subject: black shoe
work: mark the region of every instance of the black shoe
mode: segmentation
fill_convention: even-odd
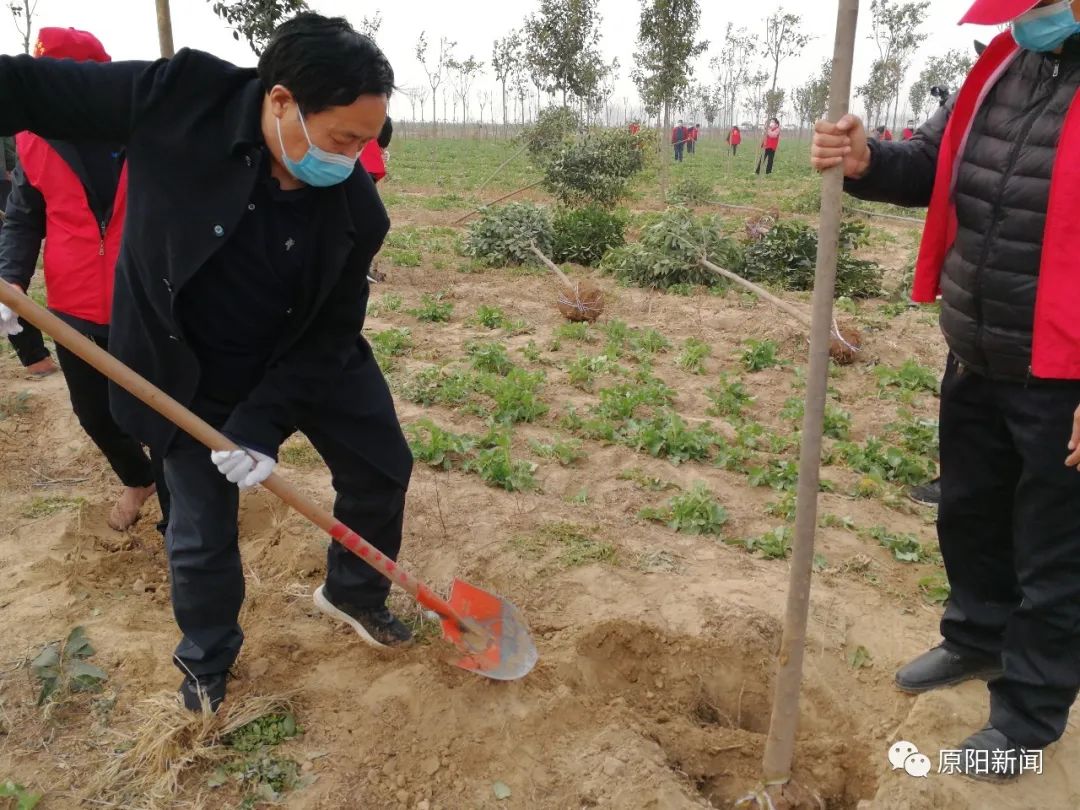
[[[1002,671],[1000,661],[991,657],[967,655],[954,652],[941,645],[930,650],[912,661],[898,671],[895,677],[896,686],[903,691],[916,694],[974,679],[991,680],[1001,675]]]
[[[975,780],[1001,783],[1015,779],[1026,770],[1036,771],[1035,767],[1028,767],[1028,758],[1033,757],[1038,760],[1041,768],[1041,751],[1031,751],[1023,749],[1003,733],[988,724],[984,729],[970,736],[960,746],[960,750],[964,752],[958,771],[964,775]]]
[[[204,697],[210,712],[216,712],[225,698],[227,673],[223,672],[185,678],[179,689],[185,708],[196,713],[202,711]]]
[[[936,508],[939,505],[941,496],[940,478],[937,478],[926,484],[910,488],[907,493],[908,498],[915,503],[923,506]]]
[[[390,648],[400,648],[409,646],[414,641],[410,629],[396,617],[384,606],[373,608],[359,608],[343,602],[332,602],[323,585],[314,592],[314,602],[319,609],[331,617],[349,624],[365,642],[375,647]]]

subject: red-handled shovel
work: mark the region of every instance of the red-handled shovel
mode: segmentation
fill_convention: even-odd
[[[453,663],[459,667],[493,679],[514,680],[528,674],[538,660],[538,654],[521,612],[505,599],[458,579],[453,580],[448,600],[444,600],[422,582],[408,574],[357,534],[301,493],[285,479],[273,473],[262,485],[394,583],[409,593],[423,606],[439,614],[445,639],[455,646],[460,655]],[[186,408],[12,286],[0,281],[0,300],[26,321],[37,327],[211,450],[239,449],[236,445]]]

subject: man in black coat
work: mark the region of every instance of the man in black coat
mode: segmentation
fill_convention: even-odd
[[[255,70],[238,68],[205,53],[184,49],[169,61],[96,64],[0,56],[0,134],[28,130],[49,138],[114,141],[126,144],[129,173],[129,214],[116,279],[111,348],[121,360],[228,435],[244,451],[210,453],[132,397],[114,387],[113,411],[121,427],[162,454],[173,505],[167,535],[174,612],[183,636],[174,657],[186,676],[180,689],[188,708],[216,707],[225,696],[226,676],[244,640],[237,620],[245,589],[237,538],[238,489],[256,485],[273,471],[279,446],[294,430],[304,432],[332,470],[336,516],[393,559],[398,554],[411,460],[385,381],[361,332],[368,296],[367,271],[388,230],[389,220],[368,174],[354,170],[358,153],[383,127],[394,71],[378,48],[342,19],[303,14],[277,28]],[[330,544],[326,582],[314,593],[318,608],[353,627],[371,645],[397,647],[412,641],[409,631],[385,606],[390,583],[337,543]]]

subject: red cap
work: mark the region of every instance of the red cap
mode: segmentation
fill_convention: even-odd
[[[959,24],[999,25],[1013,20],[1034,8],[1038,5],[1039,0],[976,0],[961,20]]]
[[[88,32],[72,28],[45,27],[41,29],[33,52],[36,57],[64,58],[83,61],[110,62],[111,58],[97,38]]]

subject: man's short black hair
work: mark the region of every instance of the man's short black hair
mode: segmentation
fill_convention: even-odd
[[[330,18],[314,13],[302,13],[282,24],[275,30],[258,62],[258,74],[267,92],[279,84],[290,90],[304,114],[313,114],[335,106],[346,106],[355,102],[358,97],[369,94],[390,96],[394,88],[394,72],[386,57],[371,39],[359,33],[342,17]]]

